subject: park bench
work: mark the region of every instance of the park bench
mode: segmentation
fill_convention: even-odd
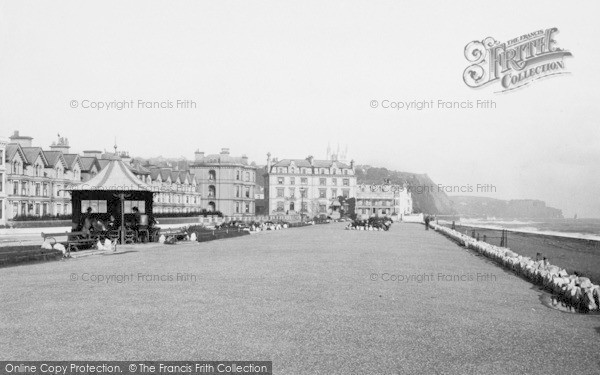
[[[51,245],[53,246],[57,243],[63,244],[68,251],[78,251],[80,247],[91,247],[97,242],[97,238],[94,238],[90,233],[86,232],[61,232],[57,233],[40,233],[45,242],[47,240],[52,241]],[[60,238],[65,236],[66,240],[61,241],[57,241],[56,238]]]

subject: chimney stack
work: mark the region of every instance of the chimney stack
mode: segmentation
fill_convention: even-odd
[[[11,142],[20,144],[23,147],[32,147],[32,142],[33,138],[32,137],[24,136],[20,136],[19,131],[15,130],[13,135],[9,137],[9,138]]]
[[[222,148],[221,151],[221,155],[229,155],[230,151],[229,153],[229,148]]]
[[[198,150],[196,150],[195,153],[195,160],[196,162],[200,162],[204,159],[205,153]]]

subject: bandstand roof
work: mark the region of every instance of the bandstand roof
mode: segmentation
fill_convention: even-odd
[[[109,162],[98,174],[88,181],[83,183],[71,186],[68,190],[77,191],[152,191],[152,187],[138,179],[128,167],[123,162],[119,157],[113,157]]]

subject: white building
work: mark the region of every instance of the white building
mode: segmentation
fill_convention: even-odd
[[[358,218],[362,219],[366,219],[370,217],[384,216],[393,217],[397,217],[400,221],[404,215],[412,214],[413,206],[412,196],[406,185],[372,185],[360,184],[357,188],[356,202],[355,207],[355,212]]]

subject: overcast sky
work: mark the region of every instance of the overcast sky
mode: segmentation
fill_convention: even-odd
[[[141,156],[192,157],[196,148],[212,154],[227,146],[233,154],[245,154],[258,163],[264,163],[267,151],[280,158],[324,157],[328,143],[348,145],[350,156],[358,162],[429,175],[438,184],[463,186],[493,183],[498,191],[482,195],[503,199],[537,198],[563,210],[566,216],[600,217],[600,104],[598,2],[536,1],[532,2],[328,1],[154,1],[38,2],[1,0],[0,11],[0,136],[7,137],[15,130],[34,137],[34,144],[46,147],[60,134],[69,138],[74,151],[112,148],[115,136],[120,149]],[[543,28],[558,27],[557,46],[571,51],[574,57],[565,59],[567,74],[538,81],[521,90],[498,94],[499,84],[474,90],[463,84],[462,73],[469,64],[464,56],[465,44],[491,36],[502,42]],[[449,100],[495,100],[496,109],[401,111],[371,107],[371,101]],[[196,109],[137,109],[137,101],[172,101],[195,100]],[[82,108],[84,101],[108,102],[134,100],[134,109],[104,110]]]

